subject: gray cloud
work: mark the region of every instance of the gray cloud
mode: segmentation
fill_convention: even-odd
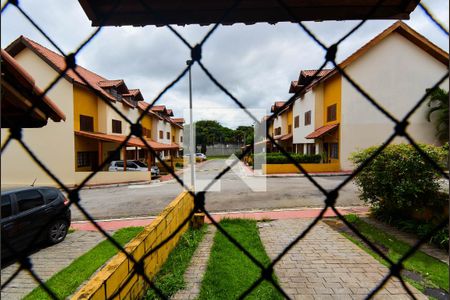
[[[219,81],[235,96],[247,106],[268,109],[273,101],[286,99],[290,96],[288,92],[290,81],[296,79],[300,70],[318,68],[324,60],[325,53],[297,24],[281,23],[276,25],[260,24],[248,26],[238,24],[230,26],[221,26],[204,45],[202,62]],[[186,61],[190,56],[189,49],[171,32],[166,28],[147,26],[142,28],[126,27],[110,27],[102,29],[99,35],[76,57],[79,64],[110,79],[124,78],[129,88],[140,88],[149,102],[186,67]],[[40,1],[22,0],[21,5],[46,32],[67,52],[71,52],[94,30],[77,1],[62,0],[58,1],[45,0]],[[196,65],[192,69],[195,104],[200,109],[206,107],[235,107],[231,100],[214,85]],[[11,5],[2,16],[2,47],[6,47],[9,43],[22,34],[48,47],[52,46]],[[394,21],[369,21],[339,46],[337,60],[341,61],[391,24]],[[322,41],[330,46],[358,23],[354,21],[345,22],[305,22],[306,26]],[[421,10],[417,8],[407,23],[448,52],[448,37],[438,30],[424,14]],[[181,115],[188,102],[188,85],[186,76],[160,100],[161,102],[174,109],[177,115]],[[194,26],[174,27],[192,45],[197,44],[211,27]],[[438,18],[448,27],[448,1],[442,0],[424,1]],[[245,121],[238,118],[236,122]]]

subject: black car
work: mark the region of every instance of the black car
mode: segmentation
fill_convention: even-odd
[[[68,201],[62,193],[58,189],[50,187],[29,187],[24,188],[2,191],[1,196],[1,240],[2,260],[12,255],[11,248],[17,251],[28,250],[28,247],[37,245],[41,242],[45,241],[51,244],[55,244],[63,241],[67,234],[71,221],[71,213],[68,205]]]

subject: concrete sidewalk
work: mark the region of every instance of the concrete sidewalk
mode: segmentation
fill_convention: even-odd
[[[365,299],[370,292],[384,277],[389,271],[388,269],[350,241],[324,223],[320,222],[275,265],[275,272],[284,291],[294,299]],[[269,256],[273,260],[292,241],[311,223],[312,219],[291,219],[259,223],[261,239]],[[398,279],[392,278],[375,297],[375,299],[411,299],[401,285]],[[428,299],[421,293],[409,284],[408,286],[418,299]]]
[[[306,208],[302,209],[292,209],[263,211],[248,211],[226,212],[210,213],[215,221],[219,221],[224,218],[244,218],[258,220],[271,220],[286,219],[309,218],[313,218],[319,215],[322,209],[318,208]],[[141,226],[147,226],[157,217],[148,217],[146,218],[131,218],[104,220],[97,220],[97,224],[105,230],[115,230],[126,227]],[[368,213],[368,207],[344,207],[337,210],[343,215],[352,214],[364,215]],[[71,227],[76,230],[89,231],[97,231],[97,229],[90,221],[73,221]],[[324,216],[327,217],[331,217],[335,216],[334,212],[328,209]],[[212,223],[206,218],[205,221],[208,223]]]
[[[104,240],[104,236],[99,232],[77,231],[67,235],[66,239],[62,242],[56,245],[50,246],[35,253],[30,256],[33,269],[36,273],[44,282],[49,279],[55,274],[69,265],[77,258],[92,248],[99,243]],[[39,285],[27,271],[21,271],[16,278],[5,287],[1,292],[1,299],[21,299]],[[18,269],[19,264],[15,263],[6,267],[1,270],[1,279],[2,285]]]

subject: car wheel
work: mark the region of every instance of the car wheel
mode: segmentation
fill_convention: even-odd
[[[48,239],[49,243],[54,244],[58,243],[62,241],[63,241],[67,234],[68,230],[68,223],[64,220],[56,220],[49,226],[47,234]]]

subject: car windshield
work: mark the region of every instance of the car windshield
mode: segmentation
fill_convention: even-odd
[[[139,161],[133,161],[134,163],[140,167],[147,167],[145,164]]]

